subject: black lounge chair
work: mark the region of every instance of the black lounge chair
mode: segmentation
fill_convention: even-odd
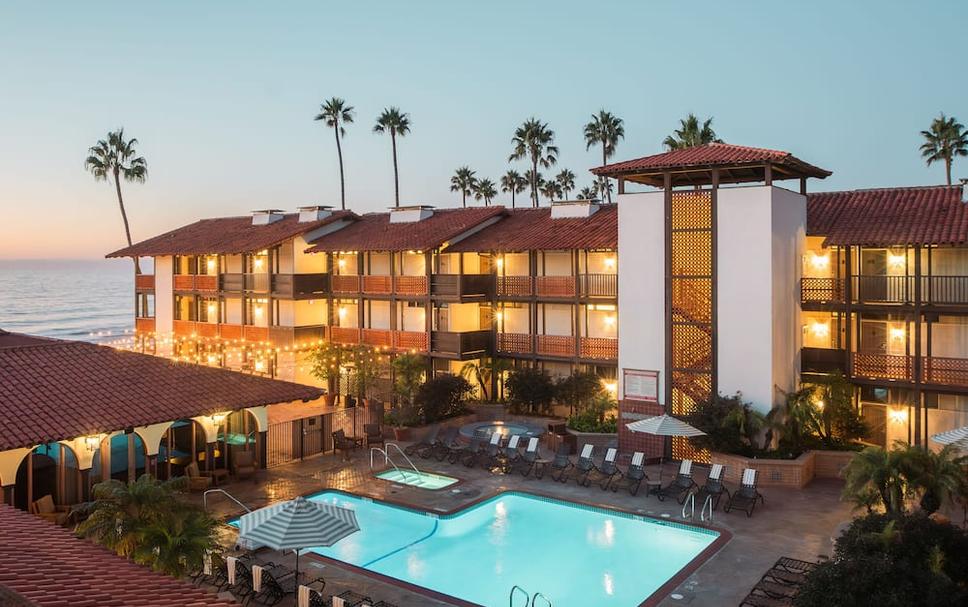
[[[740,488],[734,492],[724,507],[724,512],[729,513],[734,507],[746,511],[747,517],[751,517],[757,502],[765,503],[763,496],[757,491],[757,470],[748,468],[744,470]]]
[[[577,461],[574,465],[574,470],[573,474],[576,481],[579,485],[586,486],[590,486],[590,475],[597,469],[592,459],[594,450],[594,446],[587,443],[583,445],[581,452]]]
[[[423,459],[428,459],[435,455],[449,435],[450,428],[444,428],[434,434],[428,445],[422,447],[416,451],[416,454]]]
[[[298,586],[294,572],[283,567],[268,565],[262,568],[260,590],[249,595],[246,602],[250,603],[254,601],[266,607],[271,607],[283,601],[288,597],[296,595]],[[327,583],[321,578],[309,583],[321,592]]]
[[[459,431],[456,427],[447,427],[438,438],[437,442],[431,450],[431,455],[439,461],[443,461],[451,454],[453,450],[458,449],[462,446],[458,439]]]
[[[645,470],[645,457],[643,452],[634,452],[629,465],[621,480],[631,496],[635,496],[640,488],[643,481],[648,481],[648,477]],[[619,485],[616,483],[612,485],[613,492],[617,490]]]
[[[404,449],[404,453],[409,456],[415,455],[422,449],[431,447],[434,443],[440,430],[440,427],[435,425],[430,428],[419,441],[415,442]]]
[[[538,437],[531,437],[524,452],[511,464],[511,471],[519,468],[523,477],[527,477],[532,471],[538,459],[540,459],[540,454],[538,449],[539,445],[539,441]]]
[[[725,466],[721,464],[713,464],[704,485],[699,490],[697,494],[697,501],[700,505],[700,507],[704,506],[706,500],[712,498],[711,509],[715,510],[718,508],[720,500],[724,494],[729,501],[730,494],[723,484],[723,477],[725,470]]]
[[[249,595],[253,593],[251,569],[245,558],[232,559],[230,556],[226,563],[226,579],[225,590],[229,591],[240,601],[244,604]],[[228,570],[232,565],[234,560],[234,582],[233,579],[233,572]]]
[[[497,461],[504,471],[510,471],[511,467],[520,459],[521,455],[519,449],[520,435],[512,435],[509,439],[507,444],[500,450]]]
[[[472,457],[476,457],[476,455],[480,450],[483,439],[475,435],[471,437],[470,442],[458,448],[452,449],[448,457],[448,461],[453,464],[459,462],[463,462],[465,458]]]
[[[614,446],[607,449],[607,450],[601,466],[596,467],[595,472],[601,477],[600,486],[603,490],[607,490],[616,478],[621,479],[623,474],[616,465],[616,459],[618,451]]]
[[[674,480],[667,486],[658,490],[656,494],[661,502],[667,497],[674,497],[680,504],[684,504],[687,497],[691,489],[696,486],[692,476],[692,460],[682,460],[679,470]]]
[[[502,434],[495,432],[490,435],[490,438],[478,458],[482,463],[482,467],[489,469],[497,465],[499,457],[501,453],[501,444]]]
[[[575,465],[571,462],[570,455],[570,446],[564,442],[559,445],[554,458],[551,464],[551,479],[563,483],[568,481],[567,473]]]

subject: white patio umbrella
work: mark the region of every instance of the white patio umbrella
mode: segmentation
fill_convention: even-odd
[[[340,540],[360,530],[355,513],[351,510],[330,504],[307,500],[302,497],[298,497],[292,500],[266,507],[244,515],[240,518],[240,537],[250,542],[267,546],[276,550],[296,550],[296,579],[299,580],[299,550],[305,548],[331,546]]]
[[[685,437],[687,438],[706,435],[706,433],[694,427],[679,419],[665,414],[657,416],[643,419],[626,424],[626,426],[630,431],[650,434],[658,436],[669,437]],[[664,458],[664,449],[663,453],[660,457],[660,480],[662,473],[662,466]]]
[[[954,445],[964,451],[968,451],[968,426],[959,428],[936,434],[931,437],[934,441],[942,445]]]

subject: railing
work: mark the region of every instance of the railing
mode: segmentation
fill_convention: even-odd
[[[874,379],[909,381],[913,380],[913,364],[914,358],[910,356],[875,353],[867,353],[860,352],[851,354],[852,368],[852,373],[856,376]]]
[[[327,335],[326,331],[327,327],[323,325],[306,325],[295,327],[285,327],[277,326],[269,327],[269,340],[274,346],[283,347],[297,345],[301,347],[307,346],[319,340],[325,339]]]
[[[290,298],[326,294],[329,290],[329,275],[321,273],[313,274],[278,274],[272,276],[272,293],[277,296]]]
[[[135,333],[154,333],[156,325],[155,318],[135,318]]]
[[[852,279],[852,290],[854,299],[859,302],[882,303],[908,303],[914,301],[914,276],[862,275],[854,275]]]
[[[463,275],[453,274],[436,274],[431,277],[431,293],[436,296],[451,297],[482,297],[487,296],[494,291],[494,277],[489,274],[467,274]]]
[[[194,290],[194,275],[181,275],[177,274],[173,276],[173,281],[172,286],[175,291],[189,291]]]
[[[952,386],[968,386],[968,359],[945,357],[923,357],[922,361],[924,378],[924,383]]]
[[[270,275],[267,273],[252,273],[248,274],[244,274],[244,290],[252,292],[268,292],[270,285]]]
[[[464,356],[474,354],[483,354],[487,352],[490,346],[491,331],[487,330],[478,330],[480,331],[459,332],[433,331],[431,335],[431,350],[436,353]]]
[[[360,292],[361,284],[361,277],[357,275],[333,275],[331,278],[331,289],[333,293],[347,293],[354,294]]]
[[[400,331],[394,331],[392,336],[393,342],[393,347],[398,350],[425,352],[428,350],[428,332]]]
[[[922,278],[922,298],[924,302],[934,304],[968,304],[968,276],[931,276]]]
[[[575,336],[541,335],[535,336],[537,354],[542,355],[560,357],[575,357]]]
[[[575,276],[539,276],[535,278],[535,293],[540,297],[566,298],[575,297],[577,290]]]
[[[801,372],[830,373],[838,370],[842,373],[846,372],[847,354],[845,350],[834,348],[817,348],[805,347],[801,349]]]
[[[533,353],[534,347],[532,335],[519,333],[496,333],[497,343],[496,349],[500,352],[508,353],[529,354]]]
[[[235,340],[243,338],[243,328],[241,324],[220,324],[218,328],[220,337],[224,340],[225,339]]]
[[[248,341],[263,342],[269,342],[269,327],[260,327],[248,325],[243,325],[243,338]]]
[[[838,278],[801,278],[801,303],[843,303],[845,295],[844,292],[845,280]]]
[[[240,292],[244,290],[245,282],[243,273],[227,273],[221,275],[220,278],[221,285],[220,286],[221,290],[231,292]]]
[[[200,321],[195,323],[195,332],[197,336],[207,338],[214,338],[219,337],[218,324],[213,322],[202,322]]]
[[[602,338],[580,337],[580,358],[607,360],[617,360],[618,354],[618,342],[617,338]]]
[[[578,276],[581,296],[586,297],[602,297],[613,298],[617,297],[617,274],[582,274]]]
[[[360,329],[356,328],[340,327],[330,327],[330,338],[332,342],[344,344],[356,344],[360,343]]]
[[[531,601],[531,597],[524,589],[517,585],[514,585],[511,590],[509,596],[509,607],[515,607],[515,603],[514,600],[515,596],[519,596],[523,595],[525,599],[522,607],[529,607]]]
[[[207,489],[203,494],[203,509],[208,512],[208,508],[207,504],[209,495],[214,493],[223,495],[243,509],[246,513],[251,513],[252,511],[249,507],[223,489],[219,488]]]
[[[362,278],[362,292],[368,294],[387,294],[391,293],[392,283],[392,278],[388,275],[364,275]]]
[[[362,343],[376,347],[390,347],[392,344],[391,330],[363,328],[362,331]]]
[[[426,276],[393,276],[393,290],[396,295],[426,295],[428,292],[428,281]]]
[[[135,277],[135,286],[137,290],[151,290],[155,289],[155,275],[151,274],[137,274]]]
[[[195,321],[185,320],[176,320],[178,319],[172,321],[174,335],[191,335],[195,333]]]
[[[509,296],[522,297],[531,296],[533,292],[533,282],[531,276],[498,276],[496,279],[496,291],[498,296]]]

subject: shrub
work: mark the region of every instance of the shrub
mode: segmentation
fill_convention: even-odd
[[[555,384],[556,395],[555,399],[558,403],[569,405],[571,413],[580,412],[594,401],[604,390],[599,376],[593,372],[576,370],[568,376],[558,379]]]
[[[968,604],[968,533],[950,524],[935,522],[923,514],[901,515],[872,514],[855,520],[837,540],[833,559],[818,566],[807,578],[795,600],[796,607],[858,607],[872,605],[895,607],[914,605],[929,607]]]
[[[548,414],[551,410],[551,406],[556,393],[555,384],[547,372],[541,369],[529,368],[521,368],[511,372],[506,381],[507,394],[512,413]]]
[[[398,399],[398,405],[386,414],[385,422],[390,425],[416,425],[419,421],[414,401],[427,368],[427,359],[417,354],[404,354],[395,358],[392,363],[394,374],[393,390]]]
[[[463,377],[451,375],[444,375],[428,381],[419,387],[416,394],[415,401],[418,413],[424,424],[434,423],[442,419],[462,414],[466,412],[465,402],[473,390],[471,384]]]
[[[568,418],[567,423],[568,428],[581,432],[612,433],[617,432],[617,402],[605,393],[600,393],[588,406]]]
[[[734,453],[751,456],[764,452],[762,445],[769,443],[771,436],[769,432],[764,436],[763,444],[759,443],[759,436],[766,425],[766,419],[751,407],[750,403],[744,402],[740,393],[727,397],[718,395],[709,401],[699,403],[692,412],[685,417],[686,422],[707,434],[692,440],[697,447],[725,453]]]

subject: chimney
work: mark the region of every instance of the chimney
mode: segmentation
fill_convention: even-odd
[[[298,222],[301,223],[315,222],[329,217],[332,213],[332,207],[330,206],[310,205],[312,206],[303,206],[298,208],[299,215]]]
[[[416,206],[398,207],[390,208],[390,214],[389,223],[411,223],[420,221],[428,218],[432,216],[434,212],[434,207],[427,205],[414,205]]]
[[[551,208],[551,219],[566,219],[585,218],[589,217],[599,209],[599,205],[593,201],[589,200],[577,200],[573,201],[557,201],[552,203]]]
[[[284,218],[283,210],[273,209],[266,209],[252,211],[252,225],[257,226],[264,225],[268,225]]]

